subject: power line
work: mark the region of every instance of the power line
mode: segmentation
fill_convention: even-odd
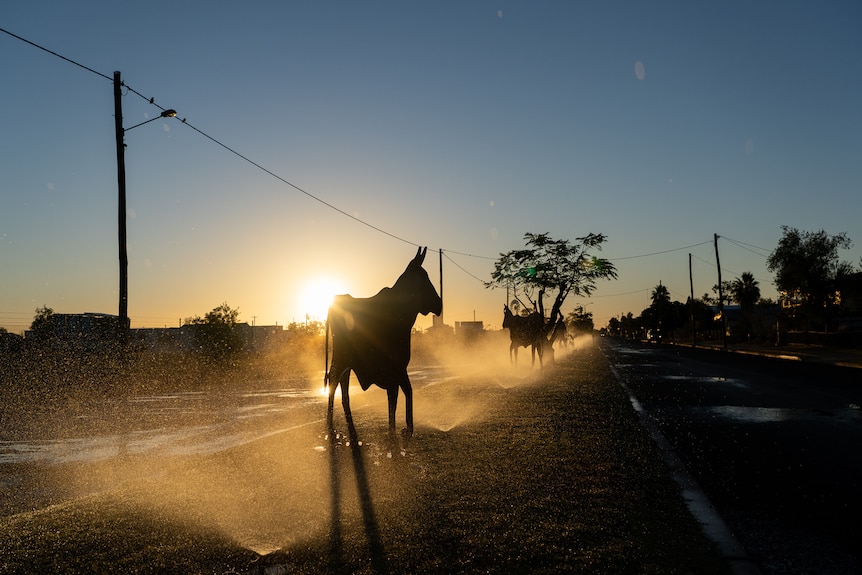
[[[347,212],[298,186],[270,170],[243,154],[188,122],[186,118],[181,118],[181,123],[187,126],[202,136],[255,167],[313,200],[358,223],[394,239],[415,247],[420,245],[387,231]],[[4,32],[15,38],[68,62],[106,79],[113,81],[112,78],[93,69],[22,37],[0,28]],[[164,112],[165,108],[155,102],[153,97],[147,97],[126,83],[122,82],[127,91],[136,95]],[[492,260],[496,258],[466,253],[454,250],[445,250],[452,253],[469,257]],[[483,281],[471,273],[447,256],[447,259],[466,274],[483,283]]]
[[[445,252],[478,259],[484,259],[494,261],[498,259],[497,257],[486,256],[467,253],[461,252],[454,250],[448,249],[444,249]],[[436,249],[432,251],[437,251]]]
[[[416,247],[420,245],[382,229],[351,214],[316,196],[294,184],[259,164],[189,123],[183,118],[181,122],[211,141],[273,177],[323,205],[351,219],[378,232],[397,240]]]
[[[443,256],[454,265],[466,274],[476,280],[483,284],[487,283],[473,274],[464,268],[450,257],[447,250],[443,250]],[[451,252],[454,253],[459,253],[457,252]],[[459,254],[462,255],[467,255],[465,254]]]
[[[695,255],[692,255],[693,258],[702,262],[714,268],[716,267],[716,263],[706,260]]]
[[[417,243],[407,240],[359,218],[310,193],[261,165],[193,125],[183,118],[181,122],[211,141],[233,154],[312,199],[333,210],[357,222],[392,238],[413,246],[418,247]],[[106,79],[113,81],[112,78],[78,62],[6,30],[0,27],[1,31],[17,39]],[[148,98],[124,82],[121,84],[130,92],[140,97],[163,111],[166,109],[156,103],[153,97]]]
[[[695,255],[692,256],[692,257],[712,267],[713,268],[717,268],[716,263],[703,259]],[[733,270],[729,269],[722,265],[722,270],[728,272],[732,274],[739,275],[739,273]]]
[[[632,295],[649,291],[652,288],[645,288],[641,289],[623,293],[611,294],[593,295],[589,297],[596,298],[619,297],[623,296]]]
[[[644,254],[632,256],[616,258],[608,258],[608,261],[619,261],[654,256],[692,248],[712,243],[712,241],[705,241],[700,243],[662,251]]]
[[[360,224],[389,237],[415,247],[420,247],[418,243],[411,241],[355,216],[311,193],[249,158],[236,150],[188,122],[186,118],[181,118],[181,123],[187,126],[207,139],[267,174],[324,206]],[[47,48],[4,29],[0,27],[1,31],[19,40],[90,72],[113,82],[112,78],[76,61]],[[712,242],[706,241],[699,243],[657,252],[617,258],[609,258],[608,261],[621,261],[665,254],[701,246]],[[163,111],[167,110],[156,102],[153,97],[147,97],[124,82],[122,84],[129,92],[134,94]],[[445,252],[479,259],[496,260],[496,257],[473,254],[444,248]],[[475,279],[484,282],[458,264],[447,256],[454,265]],[[766,251],[767,250],[728,238],[724,238],[742,247],[748,246]]]
[[[187,126],[202,136],[260,170],[308,197],[344,216],[387,236],[417,248],[418,244],[387,231],[347,212],[298,186],[270,170],[243,154],[188,122],[186,118],[181,118],[181,123]],[[93,69],[42,46],[10,32],[4,29],[0,28],[4,32],[15,38],[106,79],[113,81],[112,78]],[[164,112],[165,108],[155,102],[154,97],[147,97],[126,83],[122,82],[127,91],[136,95]],[[471,254],[454,250],[445,250],[452,253],[469,257],[492,260],[497,259],[491,257]],[[483,283],[483,281],[471,273],[447,256],[447,259],[466,274]]]
[[[764,252],[771,252],[768,249],[738,241],[724,236],[720,236],[720,238],[725,239],[741,248],[761,257],[767,258],[769,256],[762,254],[754,250],[760,250]]]
[[[0,28],[0,31],[28,44],[59,58],[99,76],[113,82],[112,78],[93,69],[78,62],[33,42],[15,34],[5,29]]]

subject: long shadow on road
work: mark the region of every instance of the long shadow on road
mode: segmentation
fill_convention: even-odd
[[[349,447],[349,455],[352,465],[357,490],[358,500],[372,568],[374,573],[383,574],[388,573],[387,560],[372,500],[364,458],[353,421],[348,418],[348,435],[346,439],[339,433],[329,432],[329,450],[331,505],[330,546],[330,567],[333,573],[351,573],[353,568],[345,561],[344,546],[342,500],[344,493],[342,482],[345,464],[344,460],[348,453],[345,452],[343,442]]]

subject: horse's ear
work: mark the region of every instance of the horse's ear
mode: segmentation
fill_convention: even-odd
[[[427,247],[424,249],[420,246],[417,251],[417,253],[414,258],[413,263],[419,266],[421,266],[424,261],[427,251]]]

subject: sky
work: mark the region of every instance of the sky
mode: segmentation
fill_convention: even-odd
[[[600,255],[617,265],[619,279],[600,282],[592,297],[569,297],[563,311],[584,304],[599,328],[624,312],[641,313],[659,282],[680,302],[689,296],[689,254],[696,298],[717,284],[715,233],[724,281],[752,271],[764,297],[777,297],[766,260],[782,236],[782,226],[849,236],[855,246],[839,255],[858,267],[862,258],[862,4],[854,0],[810,2],[553,2],[343,2],[337,1],[153,2],[4,0],[0,6],[0,27],[71,61],[0,32],[0,326],[21,334],[42,305],[59,313],[118,312],[117,169],[112,73],[121,71],[127,195],[128,309],[132,327],[171,327],[226,303],[251,325],[280,325],[325,317],[325,299],[336,291],[364,298],[393,283],[420,246],[429,246],[425,267],[438,286],[442,248],[444,322],[480,320],[499,330],[506,291],[485,288],[498,255],[524,246],[525,232],[572,240],[594,232],[608,236]],[[178,113],[137,127],[168,107]]]

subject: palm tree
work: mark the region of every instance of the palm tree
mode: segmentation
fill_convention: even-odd
[[[760,298],[759,282],[756,280],[751,272],[744,272],[740,277],[735,279],[731,285],[731,293],[733,300],[739,304],[743,313],[750,312]]]
[[[658,286],[655,287],[651,294],[652,305],[658,308],[662,308],[670,303],[670,293],[666,286],[662,286],[661,281]]]
[[[744,272],[741,276],[735,279],[730,286],[731,299],[740,305],[741,312],[744,322],[742,328],[750,339],[751,333],[754,329],[753,312],[755,305],[760,298],[759,282],[756,280],[751,272]]]
[[[655,318],[656,322],[653,327],[657,327],[661,330],[669,328],[667,320],[671,307],[671,299],[669,291],[666,286],[662,286],[661,282],[655,287],[650,296],[652,301],[650,308],[650,314]]]

